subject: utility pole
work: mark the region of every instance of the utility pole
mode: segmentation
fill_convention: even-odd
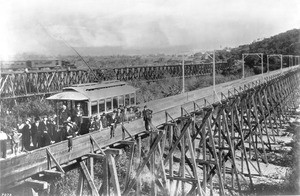
[[[281,63],[281,74],[283,71],[283,55],[280,55]]]
[[[244,79],[245,78],[244,71],[244,63],[245,63],[244,59],[244,57],[245,59],[244,54],[242,54],[242,78]]]
[[[185,66],[184,68],[185,59],[183,58],[185,58],[183,54],[182,63],[182,93],[186,92],[185,91]]]
[[[216,93],[215,84],[215,49],[213,52],[213,87],[214,93]]]

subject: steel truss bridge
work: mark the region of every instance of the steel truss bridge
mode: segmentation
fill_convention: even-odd
[[[216,93],[212,93],[211,87],[201,89],[147,103],[148,107],[154,110],[150,132],[145,132],[143,120],[139,119],[125,124],[118,125],[114,137],[110,138],[109,128],[73,138],[73,147],[69,148],[69,141],[64,141],[17,156],[0,161],[0,177],[1,191],[9,193],[13,191],[12,187],[23,187],[21,189],[42,192],[46,189],[51,189],[48,183],[62,177],[71,169],[80,168],[80,175],[78,179],[72,179],[78,182],[78,186],[74,188],[79,196],[86,190],[92,195],[142,195],[142,177],[146,172],[150,177],[150,195],[171,195],[175,193],[195,195],[206,195],[214,188],[218,190],[220,195],[224,195],[226,188],[234,185],[242,195],[245,187],[240,185],[242,180],[248,180],[250,190],[253,186],[252,175],[261,175],[263,165],[260,160],[268,164],[267,151],[272,150],[277,137],[295,108],[296,100],[300,95],[300,66],[292,67],[246,78],[216,85],[215,89]],[[128,161],[125,180],[120,181],[116,163],[125,146],[129,147],[129,152],[125,155]],[[95,159],[101,159],[103,169],[100,180],[94,171],[95,167]],[[142,138],[149,143],[142,149]]]
[[[0,82],[0,94],[2,99],[16,98],[29,96],[40,95],[55,93],[62,90],[63,87],[69,86],[75,84],[86,83],[95,81],[92,73],[87,69],[77,70],[61,70],[25,72],[11,72],[1,73]],[[124,67],[109,69],[94,69],[94,72],[103,80],[108,80],[115,79],[124,81],[139,80],[154,80],[161,79],[165,77],[178,77],[182,76],[182,65],[168,65],[164,66],[151,66],[129,67]],[[212,63],[206,63],[204,64],[188,64],[184,66],[185,68],[184,72],[186,76],[190,76],[207,75],[212,73]],[[216,71],[219,72],[227,68],[227,63],[216,63]]]

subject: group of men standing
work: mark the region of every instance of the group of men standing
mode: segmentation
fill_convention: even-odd
[[[35,118],[33,123],[30,122],[30,119],[26,119],[25,124],[19,125],[19,132],[22,133],[22,150],[27,151],[35,149],[49,145],[52,143],[60,141],[59,135],[56,129],[56,125],[55,116],[48,119],[45,115],[41,121],[39,117]]]
[[[119,109],[111,114],[106,114],[104,113],[100,116],[95,116],[91,118],[87,125],[84,125],[82,118],[83,114],[83,110],[80,104],[78,104],[72,115],[65,105],[63,105],[58,117],[56,115],[49,117],[45,116],[41,119],[38,117],[34,118],[34,123],[30,119],[26,119],[25,122],[20,125],[18,123],[17,129],[12,130],[12,135],[5,136],[1,131],[0,135],[1,139],[1,145],[0,147],[4,152],[2,157],[6,157],[6,142],[2,142],[2,141],[10,139],[11,141],[11,148],[13,153],[17,154],[20,141],[20,138],[22,138],[22,151],[28,151],[32,150],[52,144],[64,140],[72,138],[79,134],[83,134],[94,131],[99,130],[103,128],[110,127],[110,136],[111,138],[115,136],[115,130],[117,125],[125,121],[130,121],[137,118],[136,114],[131,107],[128,111],[126,107],[123,110]],[[150,126],[152,117],[152,110],[148,109],[145,105],[144,109],[141,114],[145,123],[145,128],[147,132],[151,130]]]

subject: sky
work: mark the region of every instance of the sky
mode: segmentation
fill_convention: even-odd
[[[0,0],[0,59],[6,59],[18,53],[33,53],[50,55],[67,54],[74,53],[69,46],[80,48],[84,55],[89,55],[83,48],[96,49],[99,55],[105,54],[124,53],[128,54],[137,51],[141,53],[149,51],[160,53],[167,49],[173,53],[194,52],[231,47],[250,43],[255,40],[264,38],[296,28],[300,28],[300,0],[180,0],[61,0]]]

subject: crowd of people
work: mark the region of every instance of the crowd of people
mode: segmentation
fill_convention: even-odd
[[[58,115],[46,116],[25,119],[24,123],[18,124],[12,131],[10,135],[0,130],[0,139],[1,143],[0,146],[2,154],[1,157],[6,159],[7,147],[7,141],[10,141],[10,145],[12,154],[17,155],[19,151],[20,144],[22,144],[21,151],[26,152],[65,140],[69,140],[69,148],[72,148],[72,138],[81,135],[106,128],[110,128],[110,138],[115,137],[115,130],[118,124],[125,122],[131,121],[138,118],[143,117],[145,124],[145,129],[149,132],[152,115],[152,111],[145,106],[142,112],[137,108],[130,107],[130,108],[125,107],[119,108],[111,113],[107,114],[97,115],[85,120],[83,118],[83,111],[79,103],[73,113],[73,115],[64,104]]]

